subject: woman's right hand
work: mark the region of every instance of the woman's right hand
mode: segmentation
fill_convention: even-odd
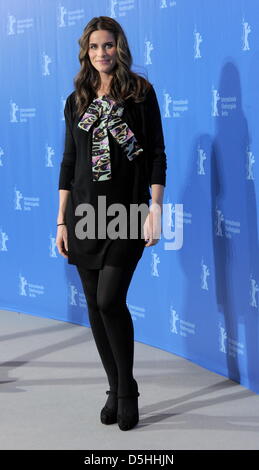
[[[57,246],[59,252],[63,257],[68,258],[67,254],[68,252],[67,230],[67,229],[66,225],[59,225],[57,228],[56,242],[56,246]]]

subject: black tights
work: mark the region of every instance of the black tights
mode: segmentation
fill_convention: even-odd
[[[134,353],[134,332],[132,319],[126,303],[127,292],[137,263],[134,263],[129,266],[123,267],[104,265],[102,269],[87,269],[77,266],[82,283],[88,307],[88,311],[89,319],[96,345],[104,367],[106,372],[111,391],[118,391],[119,395],[129,394],[132,390]]]

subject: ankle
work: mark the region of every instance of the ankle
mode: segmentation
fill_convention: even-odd
[[[130,384],[124,385],[120,385],[118,389],[118,398],[131,397],[139,396],[138,388],[138,384],[136,380],[133,378]]]

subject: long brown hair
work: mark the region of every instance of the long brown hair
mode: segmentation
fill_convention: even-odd
[[[93,17],[85,27],[81,36],[78,42],[80,46],[80,51],[78,56],[81,67],[74,79],[76,108],[77,108],[77,114],[81,115],[94,97],[101,84],[100,74],[92,65],[88,55],[89,39],[92,32],[96,30],[107,30],[113,33],[116,44],[117,62],[114,67],[113,72],[113,77],[111,81],[109,95],[119,104],[123,104],[125,100],[131,98],[136,102],[142,102],[145,98],[146,94],[150,87],[150,82],[145,78],[130,70],[132,63],[132,57],[126,36],[122,28],[118,22],[112,18],[105,16]]]

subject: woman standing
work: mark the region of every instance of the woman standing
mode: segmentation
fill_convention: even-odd
[[[160,239],[153,236],[155,226],[160,228],[160,219],[167,167],[160,111],[153,86],[144,78],[131,71],[132,59],[125,34],[118,22],[106,16],[94,17],[87,25],[79,41],[80,48],[79,59],[81,68],[74,80],[75,90],[67,97],[64,110],[66,126],[65,146],[59,175],[59,205],[56,242],[60,254],[68,259],[68,263],[76,265],[85,294],[92,331],[109,383],[108,398],[100,416],[103,424],[111,424],[117,422],[121,431],[133,428],[139,422],[138,399],[138,384],[133,376],[134,338],[133,322],[126,303],[127,292],[135,269],[145,247],[155,245]],[[114,203],[121,203],[126,210],[120,220],[120,238],[111,237],[108,230],[103,238],[104,215],[104,202],[107,210]],[[143,205],[136,222],[130,214],[131,204]],[[152,205],[159,209],[151,212],[149,187],[152,187]],[[115,217],[107,214],[105,228]],[[133,238],[129,233],[132,228],[136,229],[137,237]],[[87,223],[87,233],[84,229],[83,222]],[[86,211],[88,216],[82,219]]]

